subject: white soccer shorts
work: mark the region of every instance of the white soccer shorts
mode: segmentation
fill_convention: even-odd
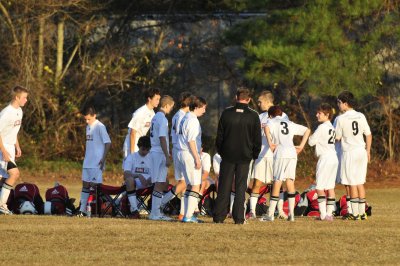
[[[158,152],[150,152],[150,157],[152,161],[152,166],[151,177],[152,183],[161,182],[166,182],[168,168],[166,166],[166,159],[164,153]]]
[[[177,149],[173,147],[172,150],[172,155],[174,166],[174,172],[175,180],[180,181],[180,180],[184,180],[184,177],[181,171],[180,172],[177,166],[178,162],[178,158],[177,155],[178,151]]]
[[[2,152],[0,150],[0,177],[4,178],[8,178],[9,176],[7,169],[8,162],[4,161],[3,158]],[[16,146],[12,145],[3,144],[6,150],[10,155],[11,156],[11,160],[15,162],[15,147]]]
[[[259,180],[264,183],[267,184],[272,182],[273,176],[273,157],[262,157],[264,158],[259,158],[255,161],[254,166],[253,175],[252,173],[252,178]]]
[[[195,163],[194,159],[192,155],[189,151],[180,151],[177,153],[178,161],[178,171],[183,174],[184,178],[185,178],[186,184],[192,185],[192,186],[201,184],[201,169],[195,169]]]
[[[367,153],[364,148],[355,149],[350,151],[343,152],[342,156],[340,173],[343,186],[344,185],[360,185],[366,183],[366,177],[368,161]]]
[[[83,168],[82,173],[82,180],[89,183],[94,183],[101,184],[103,181],[102,173],[103,175],[103,173],[101,169],[99,168]]]
[[[274,160],[273,169],[274,180],[277,181],[286,181],[286,179],[290,179],[295,180],[296,173],[297,159],[293,158],[279,158]]]
[[[334,189],[338,168],[338,161],[336,153],[331,153],[333,154],[329,154],[321,156],[320,157],[317,164],[316,173],[316,189],[319,190],[323,190]]]

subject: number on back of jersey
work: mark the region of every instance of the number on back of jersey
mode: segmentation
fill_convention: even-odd
[[[358,135],[359,131],[359,126],[357,121],[353,121],[352,124],[353,135],[355,136]]]
[[[329,135],[330,137],[328,141],[328,144],[335,144],[335,136],[336,138],[335,130],[333,129],[329,129]]]
[[[282,121],[280,124],[282,127],[281,132],[283,135],[287,135],[289,134],[289,130],[287,122]]]

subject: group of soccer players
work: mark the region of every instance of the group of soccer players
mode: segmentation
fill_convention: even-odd
[[[264,221],[274,221],[276,208],[279,217],[294,221],[295,191],[294,183],[296,176],[297,155],[303,150],[307,142],[315,148],[318,159],[316,174],[316,185],[320,215],[319,220],[331,221],[335,202],[335,183],[340,183],[346,186],[349,214],[344,218],[354,220],[366,220],[365,207],[365,191],[364,187],[372,140],[372,135],[365,116],[361,113],[354,110],[355,102],[354,95],[346,90],[337,96],[337,104],[341,113],[331,125],[334,110],[329,104],[323,103],[317,109],[316,117],[320,124],[313,134],[307,127],[292,122],[279,106],[273,106],[274,97],[270,91],[262,91],[256,100],[261,111],[260,116],[262,135],[262,149],[249,174],[251,181],[250,209],[248,219],[256,218],[256,206],[262,185],[273,183],[268,212],[259,220]],[[134,112],[128,127],[128,132],[123,146],[124,156],[123,166],[126,191],[130,206],[130,218],[140,218],[135,190],[153,186],[151,212],[148,219],[167,221],[172,219],[163,213],[164,206],[177,195],[182,194],[179,221],[190,223],[200,222],[194,214],[204,191],[210,183],[209,175],[211,164],[209,155],[202,151],[202,131],[198,118],[206,112],[207,103],[205,99],[185,92],[180,95],[179,109],[172,118],[171,130],[166,116],[172,111],[175,105],[174,99],[167,95],[161,96],[159,89],[149,89],[145,95],[146,103]],[[6,205],[9,193],[19,174],[14,158],[21,155],[17,135],[21,123],[22,115],[21,107],[26,104],[28,91],[20,86],[13,89],[13,101],[0,114],[0,176],[3,177],[0,195],[0,213],[11,214]],[[86,208],[92,184],[101,184],[107,153],[112,143],[105,127],[96,117],[96,112],[93,107],[87,107],[83,112],[87,124],[86,131],[86,147],[82,175],[82,187],[79,216],[86,216]],[[288,217],[282,210],[282,183],[286,182],[289,210]],[[168,183],[167,176],[169,167],[174,163],[176,185],[167,192]],[[217,153],[213,158],[214,171],[217,175],[221,159]],[[295,146],[292,139],[296,135],[302,136],[300,144]],[[169,148],[170,135],[172,142],[172,157]],[[230,200],[234,201],[234,191]],[[153,111],[159,106],[158,113]]]

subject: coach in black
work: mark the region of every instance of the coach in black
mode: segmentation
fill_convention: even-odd
[[[218,193],[215,206],[213,219],[215,223],[223,223],[228,212],[229,207],[230,195],[233,179],[235,178],[235,188],[236,192],[232,214],[235,224],[243,224],[245,220],[244,206],[245,198],[245,192],[247,188],[247,180],[250,162],[253,159],[257,159],[261,149],[261,127],[259,117],[256,111],[249,108],[248,105],[251,99],[251,94],[249,89],[241,87],[237,90],[236,97],[236,102],[235,106],[230,107],[223,111],[219,121],[216,142],[216,148],[222,159],[219,178]]]

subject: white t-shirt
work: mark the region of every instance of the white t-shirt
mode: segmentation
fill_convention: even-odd
[[[151,110],[145,105],[138,109],[134,112],[131,120],[128,125],[128,133],[125,139],[123,150],[128,152],[126,153],[130,153],[130,133],[133,128],[136,132],[135,137],[134,150],[135,152],[139,150],[138,146],[137,148],[137,143],[139,138],[146,135],[149,129],[150,129],[151,121],[155,114],[154,110]]]
[[[220,165],[222,160],[221,156],[217,153],[213,156],[213,169],[215,174],[218,175],[219,175],[220,169]]]
[[[203,151],[200,155],[201,162],[202,166],[202,172],[206,172],[205,171],[209,173],[211,168],[211,158],[209,154],[204,152]]]
[[[83,168],[99,168],[99,163],[103,157],[105,149],[105,143],[112,143],[105,127],[100,121],[96,120],[92,125],[87,125],[86,130],[86,143],[85,156],[83,164]]]
[[[193,112],[188,112],[182,119],[179,126],[178,142],[177,145],[178,150],[189,151],[190,151],[189,146],[189,142],[191,141],[196,141],[197,151],[200,153],[202,143],[201,141],[201,137],[202,133],[201,128],[199,121],[197,117]]]
[[[160,111],[156,113],[151,122],[150,136],[151,142],[151,151],[156,152],[163,152],[162,148],[161,147],[160,137],[165,137],[166,139],[167,146],[167,150],[169,150],[169,144],[168,125],[168,121],[164,113]]]
[[[323,155],[330,154],[335,154],[336,156],[335,143],[335,130],[330,121],[327,121],[319,125],[315,132],[311,135],[308,141],[309,145],[312,146],[316,146],[316,154],[318,157]]]
[[[127,158],[125,160],[123,166],[124,171],[128,171],[135,175],[136,174],[140,174],[147,180],[151,179],[151,174],[152,162],[151,158],[148,153],[147,155],[143,157],[138,153],[140,152],[136,152],[132,154],[129,154]]]
[[[180,110],[176,112],[172,119],[172,123],[171,134],[172,144],[173,144],[175,148],[175,146],[177,143],[178,136],[179,130],[179,124],[183,117],[185,116],[186,112],[185,112],[180,109]]]
[[[281,116],[277,116],[269,121],[267,125],[269,127],[272,138],[274,144],[278,144],[274,152],[274,159],[279,158],[286,158],[290,159],[293,158],[297,159],[297,155],[293,140],[294,135],[304,135],[307,129],[307,127],[294,123],[286,118],[284,118]]]
[[[364,135],[366,136],[371,135],[371,131],[366,119],[363,114],[354,110],[349,110],[343,114],[338,117],[335,132],[336,130],[336,138],[341,140],[342,148],[344,152],[350,151],[357,148],[365,148],[366,145],[363,136]]]
[[[21,126],[22,121],[23,113],[21,108],[15,108],[11,105],[8,105],[7,107],[3,109],[0,113],[0,135],[2,139],[3,144],[5,145],[9,145],[14,146],[16,143],[17,139],[17,135]]]

